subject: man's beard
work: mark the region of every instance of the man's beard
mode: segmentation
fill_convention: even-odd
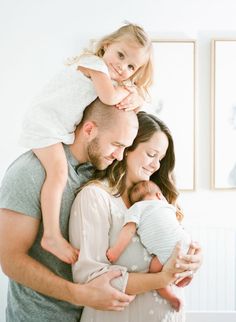
[[[108,166],[102,161],[103,159],[100,149],[99,140],[98,138],[95,138],[89,143],[87,152],[88,154],[89,159],[92,164],[96,169],[101,170],[105,169]]]

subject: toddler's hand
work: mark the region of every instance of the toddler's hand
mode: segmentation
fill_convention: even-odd
[[[118,104],[116,105],[119,109],[123,109],[126,111],[134,110],[137,113],[144,102],[144,99],[139,95],[137,90],[135,86],[125,86],[125,90],[126,89],[131,93]]]

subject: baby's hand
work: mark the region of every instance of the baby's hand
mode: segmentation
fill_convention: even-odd
[[[131,93],[118,104],[116,105],[119,109],[123,109],[126,111],[134,110],[137,113],[144,102],[144,99],[139,95],[137,90],[135,86],[125,86],[125,90],[126,89]]]
[[[117,258],[116,254],[115,253],[112,248],[109,248],[106,253],[106,255],[109,261],[112,263],[116,262]]]

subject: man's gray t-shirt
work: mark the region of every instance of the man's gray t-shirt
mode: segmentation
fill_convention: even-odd
[[[30,255],[47,267],[57,275],[67,280],[72,281],[71,266],[64,263],[51,254],[43,250],[40,245],[42,234],[42,218],[40,204],[40,193],[42,185],[45,179],[45,172],[40,162],[32,152],[28,151],[15,160],[8,169],[2,182],[0,189],[0,208],[6,208],[35,218],[40,220],[40,228],[36,239],[30,251]],[[45,296],[11,280],[9,280],[8,295],[6,315],[7,322],[42,322],[61,321],[76,322],[80,320],[81,308],[77,307],[66,302],[56,300],[50,297]],[[92,173],[92,168],[91,164],[84,164],[78,165],[78,163],[71,154],[68,146],[64,146],[68,162],[68,179],[61,203],[60,224],[62,234],[68,241],[68,224],[71,206],[80,185],[89,179]]]

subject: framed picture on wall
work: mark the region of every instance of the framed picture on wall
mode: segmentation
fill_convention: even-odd
[[[150,93],[150,112],[156,114],[159,118],[165,122],[170,129],[174,140],[175,145],[176,163],[175,172],[178,190],[195,190],[195,41],[191,40],[153,40],[154,54],[154,83],[151,88]]]
[[[234,40],[212,40],[212,78],[211,82],[212,88],[212,189],[236,189],[236,39]]]

